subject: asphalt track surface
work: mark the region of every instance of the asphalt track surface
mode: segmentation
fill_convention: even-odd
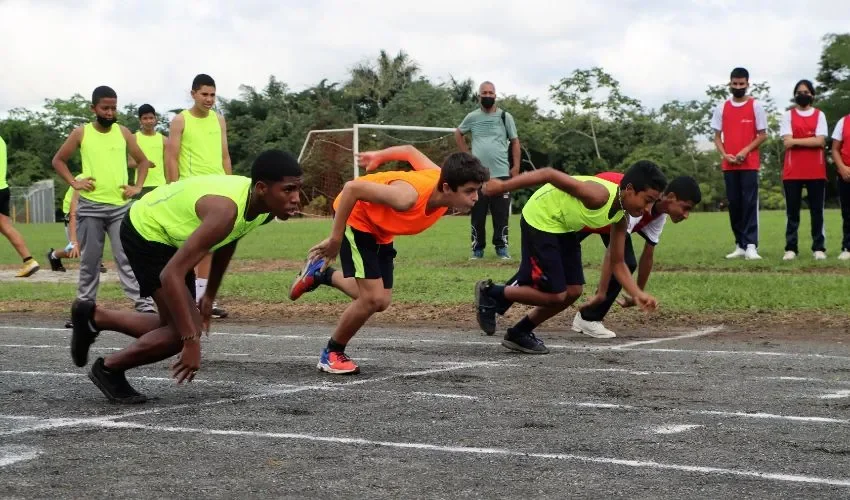
[[[515,355],[498,345],[499,337],[484,337],[473,331],[367,328],[355,338],[347,351],[361,364],[362,374],[344,377],[318,373],[314,366],[331,330],[327,325],[262,327],[215,323],[216,332],[204,342],[204,363],[194,383],[179,387],[169,378],[168,361],[128,372],[130,382],[151,399],[141,406],[110,405],[81,370],[72,365],[68,351],[69,332],[50,322],[23,319],[0,325],[0,487],[2,498],[165,497],[318,498],[554,498],[579,497],[672,498],[850,498],[850,348],[847,343],[822,343],[800,338],[758,342],[731,326],[627,335],[606,342],[570,334],[544,334],[552,353],[544,356]],[[104,331],[93,348],[90,360],[128,344],[127,337]]]

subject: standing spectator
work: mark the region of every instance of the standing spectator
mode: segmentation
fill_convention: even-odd
[[[815,92],[812,82],[808,80],[801,80],[794,86],[794,101],[796,106],[790,109],[783,115],[780,125],[780,132],[786,149],[782,177],[784,191],[786,202],[786,245],[783,260],[793,260],[798,254],[798,233],[803,186],[807,192],[807,202],[810,213],[813,257],[818,260],[826,259],[824,223],[824,211],[826,180],[826,170],[824,148],[828,131],[826,118],[823,112],[812,106],[814,100]]]
[[[832,156],[837,168],[837,178],[843,225],[842,251],[838,257],[841,261],[850,259],[850,113],[837,122],[832,135]]]
[[[520,144],[514,119],[511,114],[497,107],[495,87],[493,83],[486,81],[479,86],[479,108],[469,113],[455,131],[455,138],[459,149],[464,152],[470,152],[464,138],[464,134],[471,133],[471,152],[490,171],[490,177],[505,180],[518,174],[520,169]],[[471,210],[472,259],[483,258],[486,241],[486,220],[488,209],[492,215],[493,233],[492,241],[497,255],[502,259],[510,259],[508,248],[508,229],[511,210],[511,196],[509,192],[494,196],[480,194],[477,202]]]
[[[718,105],[713,114],[711,125],[715,132],[714,143],[722,158],[722,169],[724,174],[730,222],[737,248],[725,257],[728,259],[744,257],[748,260],[762,259],[757,251],[758,242],[759,173],[760,167],[759,146],[766,140],[767,117],[761,103],[746,94],[749,84],[749,74],[747,70],[739,67],[732,70],[730,77],[730,87],[732,98]]]

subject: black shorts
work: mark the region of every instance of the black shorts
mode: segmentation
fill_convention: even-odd
[[[521,261],[519,271],[515,277],[517,284],[532,287],[548,293],[561,293],[565,291],[568,285],[584,285],[580,239],[578,233],[566,233],[560,234],[550,233],[533,228],[525,220],[521,218]]]
[[[178,250],[177,248],[157,242],[147,240],[139,234],[132,224],[128,210],[122,222],[120,230],[120,237],[123,248],[133,272],[138,282],[141,297],[152,297],[155,291],[161,288],[160,274],[166,265]],[[185,283],[192,297],[196,299],[195,280],[195,273],[193,269],[185,276]]]
[[[10,217],[10,188],[6,187],[7,188],[0,189],[0,214]]]
[[[343,273],[346,278],[352,277],[364,279],[383,279],[384,289],[393,289],[393,280],[394,260],[396,253],[392,243],[386,244],[378,244],[372,234],[360,231],[347,225],[339,255]]]

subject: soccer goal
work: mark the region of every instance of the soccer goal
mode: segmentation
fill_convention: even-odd
[[[368,124],[355,124],[350,128],[318,130],[311,130],[306,137],[298,158],[304,173],[304,199],[302,211],[305,215],[324,216],[330,215],[334,198],[338,195],[345,183],[363,174],[364,170],[358,167],[356,157],[359,152],[371,151],[399,145],[409,144],[415,146],[437,164],[441,164],[447,155],[458,150],[453,134],[455,128]],[[409,165],[387,165],[379,169],[410,169]]]

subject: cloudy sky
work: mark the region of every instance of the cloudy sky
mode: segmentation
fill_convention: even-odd
[[[804,2],[747,0],[644,0],[550,1],[540,0],[471,2],[435,0],[360,0],[356,2],[337,0],[144,0],[0,0],[0,115],[15,107],[39,108],[44,98],[88,94],[96,85],[109,84],[119,93],[119,104],[149,102],[161,110],[189,104],[188,92],[193,75],[204,71],[216,79],[220,96],[236,97],[240,84],[262,86],[272,74],[298,91],[325,78],[340,82],[354,64],[375,57],[380,49],[408,52],[434,82],[454,77],[495,81],[498,92],[537,98],[544,108],[549,108],[548,87],[576,69],[600,65],[621,82],[624,92],[651,107],[672,99],[702,98],[706,84],[725,82],[732,66],[747,66],[754,81],[767,80],[783,101],[797,79],[815,77],[824,33],[850,31],[850,11],[845,0],[820,0],[815,8]]]

